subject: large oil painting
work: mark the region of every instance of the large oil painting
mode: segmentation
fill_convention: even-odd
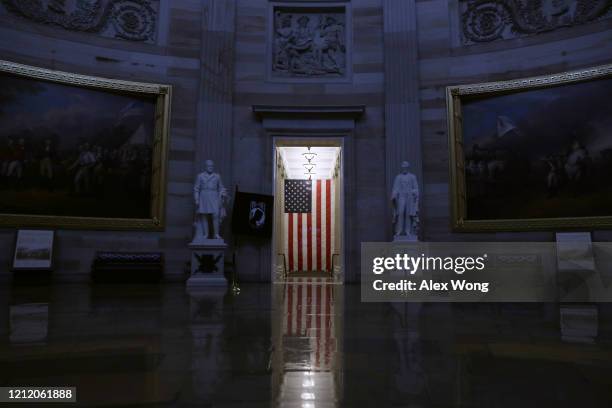
[[[163,227],[164,178],[169,98],[169,86],[116,81],[46,70],[9,63],[0,64],[0,120],[0,224],[7,226],[43,225],[47,226],[106,229],[158,229]]]
[[[455,87],[449,87],[448,94],[451,142],[451,172],[453,192],[453,225],[458,230],[468,231],[472,230],[587,229],[612,226],[612,102],[612,67],[606,66],[582,71],[514,81]]]

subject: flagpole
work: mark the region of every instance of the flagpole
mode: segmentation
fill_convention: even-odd
[[[239,245],[239,234],[234,234],[234,247],[232,253],[232,264],[233,262],[232,275],[231,290],[234,295],[238,295],[240,292],[240,288],[237,283],[237,272],[236,255]],[[235,187],[234,202],[234,206],[237,195],[238,191],[238,184],[236,184]]]

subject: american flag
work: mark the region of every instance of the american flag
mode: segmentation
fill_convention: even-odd
[[[310,271],[331,272],[334,236],[335,205],[334,182],[330,179],[308,180],[296,180],[286,179],[285,184],[285,219],[283,225],[285,251],[289,272],[304,271]]]
[[[289,278],[285,283],[284,305],[286,318],[283,323],[283,333],[285,340],[301,338],[309,342],[309,356],[305,356],[306,364],[313,370],[327,370],[332,368],[335,353],[337,349],[334,318],[335,314],[334,284],[329,283],[329,279],[321,278]]]
[[[310,213],[312,208],[312,180],[292,179],[285,179],[285,213]]]

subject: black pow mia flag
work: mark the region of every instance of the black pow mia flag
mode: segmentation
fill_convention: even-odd
[[[237,191],[235,196],[234,205],[232,216],[232,229],[233,233],[268,238],[272,237],[273,209],[274,197],[269,195],[241,192]]]
[[[285,206],[284,213],[310,213],[312,210],[312,180],[292,179],[286,179],[284,184],[285,202]]]

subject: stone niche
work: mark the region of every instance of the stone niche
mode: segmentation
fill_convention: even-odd
[[[26,19],[36,23],[59,27],[71,31],[93,33],[101,36],[131,41],[150,43],[155,43],[157,35],[157,21],[159,9],[159,0],[50,0],[44,1],[0,0],[0,14],[12,14]]]
[[[459,0],[459,11],[461,38],[462,45],[483,43],[532,35],[555,30],[560,28],[584,24],[612,17],[612,0],[481,0]]]
[[[270,3],[270,27],[268,41],[269,80],[311,80],[348,79],[351,73],[350,54],[351,50],[350,17],[347,3],[315,3],[307,5],[292,3]]]

